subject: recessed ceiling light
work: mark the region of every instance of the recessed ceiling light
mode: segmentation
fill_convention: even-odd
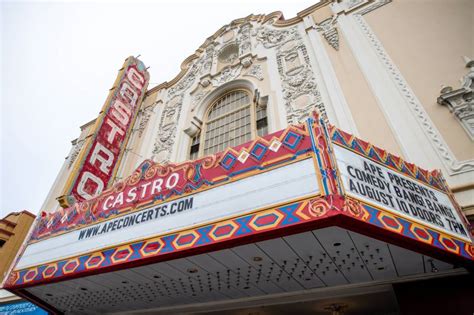
[[[258,262],[263,260],[262,257],[256,256],[254,258],[253,256],[253,261]]]

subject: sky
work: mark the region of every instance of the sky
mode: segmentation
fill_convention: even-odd
[[[300,11],[314,4],[318,0],[256,0],[192,1],[188,0],[138,1],[95,1],[79,2],[8,1],[0,0],[0,51],[1,57],[0,74],[0,218],[11,212],[27,210],[37,215],[71,147],[71,141],[79,136],[80,126],[97,117],[125,57],[141,55],[140,59],[150,68],[150,88],[164,81],[169,81],[179,73],[181,62],[195,51],[204,41],[221,27],[235,19],[252,14],[266,14],[276,11],[282,11],[286,19],[293,17]]]

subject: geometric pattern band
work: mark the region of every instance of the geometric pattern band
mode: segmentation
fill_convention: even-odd
[[[12,272],[11,276],[7,282],[8,286],[20,286],[36,284],[50,280],[63,278],[74,274],[78,274],[97,269],[109,267],[143,259],[156,257],[181,251],[239,238],[285,227],[309,221],[321,216],[312,210],[318,202],[318,198],[296,202],[292,204],[258,212],[199,227],[135,242],[129,244],[101,250],[91,253],[17,271]],[[328,215],[326,210],[323,215]]]
[[[472,244],[445,234],[428,227],[409,220],[402,217],[349,197],[346,197],[343,211],[360,220],[375,226],[394,233],[432,246],[447,252],[461,256],[470,260],[474,260],[474,247]]]
[[[16,289],[60,279],[73,275],[85,274],[90,271],[119,265],[149,258],[154,258],[159,260],[159,256],[165,255],[271,231],[285,228],[307,222],[321,220],[340,215],[348,216],[393,233],[399,237],[406,237],[432,246],[452,254],[474,261],[474,249],[473,245],[452,237],[375,207],[363,203],[349,197],[333,199],[333,196],[312,198],[273,208],[177,232],[110,248],[83,255],[12,272],[5,286],[7,288]]]

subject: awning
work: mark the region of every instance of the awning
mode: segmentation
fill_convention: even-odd
[[[56,312],[109,312],[136,309],[164,308],[172,306],[321,289],[359,283],[392,281],[409,276],[450,270],[458,266],[470,268],[473,264],[474,249],[468,224],[440,172],[424,170],[326,123],[316,114],[305,123],[293,126],[214,155],[183,163],[162,165],[149,161],[144,161],[130,177],[91,200],[82,202],[62,211],[40,217],[30,240],[9,278],[5,288]]]

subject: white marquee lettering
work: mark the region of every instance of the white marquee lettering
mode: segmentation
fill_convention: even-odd
[[[120,99],[116,99],[113,105],[112,104],[111,115],[115,118],[119,121],[119,122],[125,126],[129,124],[128,123],[130,119],[131,113],[132,115],[130,108],[119,100]]]
[[[106,198],[104,202],[103,210],[107,210],[111,208],[113,206],[109,203],[114,199],[114,196],[110,196]]]
[[[98,142],[97,142],[93,151],[90,158],[90,162],[93,166],[97,160],[100,164],[99,167],[102,172],[109,175],[110,169],[114,161],[114,154],[108,149],[104,146]],[[106,158],[101,154],[99,153],[104,153],[106,156]]]
[[[123,130],[118,126],[110,119],[106,118],[106,124],[110,126],[111,128],[111,130],[109,134],[108,133],[107,141],[112,144],[115,138],[116,134],[118,134],[123,137],[125,134]]]
[[[142,74],[141,74],[136,70],[134,68],[130,68],[127,74],[127,77],[130,82],[139,90],[141,90],[145,82],[145,79]]]
[[[175,187],[177,184],[179,179],[179,175],[176,173],[172,173],[167,179],[165,185],[167,189],[171,189]]]
[[[87,200],[92,198],[96,195],[102,192],[104,185],[103,181],[100,178],[93,174],[87,171],[85,171],[82,175],[77,187],[77,191],[80,196]],[[87,188],[87,182],[90,181],[94,182],[97,186],[95,193],[91,195],[85,189],[86,186]]]
[[[129,190],[127,196],[128,194],[128,199],[127,197],[126,202],[131,202],[135,200],[137,196],[136,190],[137,192],[137,187],[134,187]]]
[[[139,96],[137,92],[126,82],[124,82],[120,90],[120,94],[123,98],[129,102],[131,107],[134,108],[138,99]]]
[[[161,187],[163,183],[163,180],[160,178],[156,180],[153,183],[151,191],[151,195],[153,195],[157,193],[161,192],[162,188]]]
[[[147,182],[149,183],[146,183],[142,185],[141,184],[142,189],[141,198],[144,198],[146,195],[147,188],[150,186],[151,182]]]
[[[115,207],[123,205],[123,192],[120,192],[117,196],[113,204],[113,207]]]

